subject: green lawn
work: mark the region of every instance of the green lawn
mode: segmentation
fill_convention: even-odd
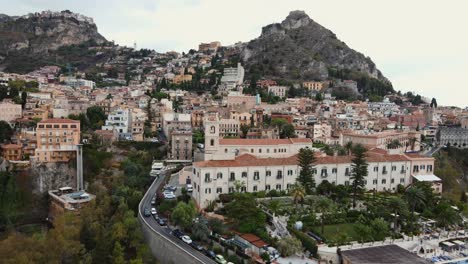
[[[313,232],[323,237],[328,241],[336,239],[337,236],[341,234],[346,234],[348,238],[347,240],[350,241],[354,241],[358,240],[357,235],[354,229],[354,223],[346,223],[342,224],[326,225],[324,227],[324,234],[321,234],[321,228],[322,227],[318,226],[313,227]]]

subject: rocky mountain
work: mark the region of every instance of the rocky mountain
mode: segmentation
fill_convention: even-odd
[[[332,32],[311,19],[304,11],[291,11],[284,21],[263,27],[261,36],[245,44],[240,53],[240,57],[250,74],[255,74],[280,77],[285,79],[322,80],[328,78],[332,69],[334,74],[345,70],[347,74],[352,73],[356,76],[366,76],[388,83],[388,81],[377,68],[374,62],[368,57],[350,48]]]
[[[68,11],[54,12],[48,11],[44,11],[40,13],[29,14],[24,16],[12,17],[5,15],[0,15],[0,69],[23,72],[53,61],[62,61],[67,62],[66,54],[57,54],[62,48],[77,45],[83,45],[84,42],[88,46],[105,44],[107,41],[102,35],[98,33],[96,25],[92,19],[88,17]],[[27,60],[31,67],[18,62],[18,60]]]
[[[37,13],[19,17],[9,17],[5,15],[0,16],[0,52],[3,53],[25,49],[31,53],[42,53],[51,50],[56,50],[60,47],[75,44],[79,44],[91,40],[99,44],[106,42],[106,39],[98,33],[97,28],[92,19],[69,11],[55,12],[45,11],[41,13]]]

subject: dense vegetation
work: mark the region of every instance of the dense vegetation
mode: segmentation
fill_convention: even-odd
[[[85,172],[85,178],[90,184],[87,191],[96,195],[96,199],[88,206],[80,211],[79,215],[66,214],[54,219],[54,227],[47,232],[41,232],[31,236],[20,233],[9,225],[6,239],[0,241],[0,254],[2,258],[2,263],[135,263],[155,263],[144,241],[139,223],[136,217],[139,203],[146,187],[150,182],[148,172],[153,158],[161,158],[158,151],[149,152],[143,149],[158,148],[158,144],[150,144],[133,146],[128,143],[112,154],[98,146],[88,145],[84,148]],[[20,193],[16,189],[14,179],[6,174],[0,174],[2,203],[1,204],[2,221],[8,223],[12,213],[21,203]]]

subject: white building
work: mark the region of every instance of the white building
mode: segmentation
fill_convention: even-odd
[[[235,89],[237,85],[241,85],[243,83],[244,79],[245,71],[243,67],[242,67],[240,63],[239,62],[236,68],[224,68],[224,70],[223,75],[221,79],[221,83],[224,87],[225,85],[226,90],[230,90]]]
[[[277,96],[281,98],[287,97],[286,96],[289,88],[285,86],[269,86],[268,89],[268,93],[275,95],[273,96]]]
[[[164,133],[169,141],[171,140],[171,132],[177,130],[187,130],[191,128],[191,116],[190,114],[186,114],[170,112],[171,113],[163,113],[162,118],[162,124]]]
[[[74,88],[78,88],[84,86],[92,88],[96,87],[95,86],[95,82],[93,81],[82,79],[68,78],[65,80],[65,84]]]
[[[234,192],[236,181],[243,182],[242,192],[253,192],[275,190],[286,190],[294,184],[300,172],[300,168],[297,164],[297,155],[278,158],[262,158],[249,154],[243,154],[231,160],[209,160],[193,163],[192,179],[194,190],[192,195],[201,207],[207,206],[209,202],[217,199],[220,194]],[[406,186],[413,182],[413,177],[418,177],[422,174],[433,175],[434,159],[427,159],[421,160],[420,158],[397,154],[396,155],[384,154],[379,151],[374,152],[370,151],[367,156],[368,165],[368,175],[365,181],[365,189],[379,191],[396,191],[399,184]],[[313,171],[315,180],[317,185],[325,181],[338,185],[349,185],[353,182],[350,178],[351,172],[351,163],[352,156],[324,156],[318,158]],[[412,173],[412,167],[425,168],[424,172]],[[424,165],[416,165],[423,161]]]
[[[132,125],[132,112],[130,109],[126,109],[118,108],[111,113],[109,114],[104,126],[102,126],[102,130],[114,130],[114,129],[118,132],[120,140],[121,139],[127,139],[132,138],[131,123]]]

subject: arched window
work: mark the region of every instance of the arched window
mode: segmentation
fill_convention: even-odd
[[[216,130],[215,126],[211,126],[210,129],[210,133],[214,134],[215,133],[217,132],[214,130]]]

